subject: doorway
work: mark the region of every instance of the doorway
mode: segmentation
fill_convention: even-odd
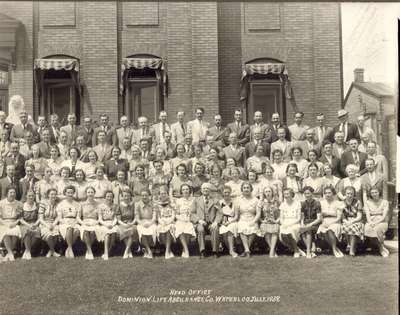
[[[0,69],[0,110],[5,112],[8,113],[8,99],[9,95],[8,82],[8,71],[5,71]]]

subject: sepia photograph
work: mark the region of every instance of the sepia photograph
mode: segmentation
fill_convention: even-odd
[[[330,2],[182,0],[170,1],[120,0],[0,1],[0,314],[147,314],[152,315],[221,314],[348,314],[395,315],[399,313],[398,204],[400,162],[398,122],[400,2]]]

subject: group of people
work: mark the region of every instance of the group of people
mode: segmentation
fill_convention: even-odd
[[[380,152],[374,131],[365,125],[365,118],[360,115],[356,124],[348,122],[348,113],[343,109],[338,111],[339,124],[333,128],[326,126],[324,114],[316,114],[317,126],[311,127],[303,123],[304,114],[296,111],[293,125],[284,126],[278,113],[273,113],[269,124],[265,123],[261,112],[254,112],[253,125],[244,124],[241,110],[235,110],[233,122],[224,127],[220,115],[216,115],[213,127],[203,119],[204,109],[196,108],[194,120],[187,122],[183,111],[177,113],[177,122],[169,125],[166,111],[160,111],[159,122],[150,126],[147,117],[138,117],[138,127],[134,130],[126,116],[122,116],[118,128],[111,126],[108,115],[101,115],[97,127],[90,117],[85,117],[81,126],[77,126],[75,114],[68,115],[68,125],[59,126],[59,116],[52,114],[48,124],[45,117],[39,116],[36,124],[29,123],[27,113],[23,111],[19,115],[20,123],[12,125],[5,121],[6,114],[0,111],[0,242],[4,245],[6,253],[2,260],[13,261],[17,248],[23,248],[22,259],[31,259],[31,249],[42,239],[48,246],[47,257],[58,256],[57,245],[62,239],[66,244],[65,257],[74,258],[74,245],[79,238],[86,246],[85,259],[94,259],[93,244],[98,241],[104,244],[102,259],[108,259],[116,242],[124,242],[123,259],[132,258],[132,244],[139,244],[145,258],[152,258],[154,247],[161,243],[165,247],[165,259],[174,257],[173,244],[178,243],[183,259],[190,256],[189,248],[192,241],[197,240],[200,259],[211,254],[218,258],[224,247],[232,257],[250,257],[255,239],[260,237],[266,240],[270,257],[277,257],[276,249],[279,242],[293,253],[294,257],[315,258],[320,244],[328,244],[335,257],[343,257],[342,243],[352,256],[356,255],[358,244],[368,238],[384,258],[390,254],[383,244],[390,214],[387,193],[388,168],[386,159]],[[206,248],[206,235],[211,238],[211,253]]]

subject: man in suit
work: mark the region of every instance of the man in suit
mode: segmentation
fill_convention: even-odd
[[[30,190],[34,191],[36,182],[40,181],[39,180],[38,178],[34,176],[35,167],[31,164],[30,164],[25,167],[26,175],[26,176],[19,181],[19,191],[20,195],[17,197],[23,202],[27,201],[26,200],[27,192]]]
[[[325,164],[329,164],[332,170],[332,174],[337,177],[344,177],[340,170],[340,159],[333,155],[332,150],[332,144],[329,140],[325,140],[322,145],[322,154],[319,160],[323,163]]]
[[[338,131],[340,131],[344,133],[344,142],[347,142],[346,143],[351,139],[356,139],[360,142],[360,134],[359,134],[357,125],[352,123],[348,122],[348,113],[346,110],[342,109],[338,111],[338,118],[340,122],[340,123],[333,128],[333,134],[337,132]],[[331,135],[331,141],[333,141],[332,137]]]
[[[96,142],[98,143],[93,149],[96,153],[98,157],[98,161],[102,162],[103,163],[112,157],[111,156],[112,145],[109,144],[106,139],[106,132],[100,129],[97,133],[97,140]]]
[[[17,197],[19,194],[19,188],[18,181],[15,177],[15,165],[11,164],[10,164],[6,166],[6,176],[0,179],[0,198],[2,199],[6,198],[7,194],[6,195],[7,190],[9,187],[13,187],[17,190],[16,193]]]
[[[280,149],[283,153],[283,158],[285,162],[289,162],[291,160],[291,156],[292,142],[288,141],[286,135],[286,129],[283,127],[279,127],[277,131],[277,135],[278,139],[274,142],[271,145],[271,154],[270,159],[272,162],[272,154],[275,150]]]
[[[235,110],[234,117],[234,122],[231,123],[227,125],[227,129],[229,133],[236,133],[238,138],[238,142],[240,146],[245,146],[245,144],[249,142],[250,138],[250,127],[248,124],[244,124],[242,121],[242,112],[239,108],[238,110]]]
[[[91,148],[89,149],[86,145],[86,139],[84,135],[83,134],[79,134],[76,138],[76,146],[79,150],[80,151],[80,155],[79,160],[85,163],[89,162],[89,158],[88,155],[91,150]]]
[[[150,143],[151,143],[154,137],[154,130],[150,127],[148,125],[148,121],[147,117],[142,116],[138,118],[139,129],[133,130],[132,139],[132,144],[134,144],[139,145],[142,138],[143,139],[144,138],[149,139]]]
[[[171,127],[172,142],[176,144],[184,142],[184,138],[187,132],[187,127],[185,121],[184,123],[185,113],[184,111],[178,111],[177,114],[177,122],[172,124]]]
[[[15,177],[16,181],[20,181],[18,180],[25,176],[25,163],[26,159],[19,151],[19,144],[15,142],[10,144],[10,151],[8,155],[5,159],[5,164],[6,166],[10,165],[14,165],[15,173]]]
[[[50,149],[51,145],[50,138],[50,132],[48,128],[44,129],[43,129],[41,133],[42,135],[42,141],[37,144],[38,148],[39,148],[40,156],[46,158],[46,159],[50,158]]]
[[[363,190],[363,197],[364,205],[367,200],[369,192],[373,188],[377,188],[380,192],[384,200],[388,200],[388,193],[386,179],[384,178],[383,174],[376,171],[376,167],[374,159],[368,157],[365,162],[365,167],[367,172],[360,177],[361,182]]]
[[[246,144],[245,149],[246,154],[246,158],[248,158],[254,155],[256,150],[256,146],[258,145],[262,145],[264,149],[264,154],[266,157],[270,157],[271,152],[270,151],[270,144],[266,141],[264,137],[265,135],[265,129],[264,129],[260,127],[258,128],[254,128],[253,131],[253,140]]]
[[[365,166],[365,162],[368,157],[369,156],[365,153],[361,152],[358,151],[358,140],[354,138],[349,140],[349,150],[343,153],[341,159],[341,170],[342,174],[346,174],[345,170],[346,170],[347,165],[352,164],[353,164],[359,167],[359,174],[361,175],[365,173],[366,171]]]
[[[190,133],[192,137],[193,144],[205,144],[205,143],[207,139],[207,134],[209,126],[209,123],[204,121],[203,119],[204,113],[204,109],[200,107],[198,107],[195,111],[196,119],[189,121],[187,125],[188,129],[188,133]]]
[[[210,192],[212,188],[212,185],[208,183],[202,183],[201,190],[202,196],[196,197],[192,203],[191,216],[191,222],[195,225],[200,253],[200,258],[204,258],[206,256],[205,249],[205,234],[211,234],[212,253],[215,258],[218,258],[219,240],[219,225],[222,220],[222,214],[219,208],[217,201],[210,196]]]
[[[125,159],[129,161],[132,159],[132,155],[131,144],[132,139],[130,138],[124,138],[122,141],[122,148],[120,158]]]
[[[207,143],[210,147],[214,147],[222,148],[226,146],[229,135],[228,131],[226,128],[222,127],[222,118],[220,114],[216,114],[214,118],[215,124],[214,126],[209,128],[208,131],[207,139]]]
[[[67,117],[68,124],[60,128],[60,132],[64,132],[67,134],[68,140],[68,145],[71,146],[75,145],[75,140],[78,132],[76,124],[76,115],[72,113],[69,113]]]
[[[141,138],[139,146],[140,146],[142,159],[146,159],[146,160],[150,161],[154,160],[154,156],[152,150],[151,151],[151,146],[150,139],[145,138]]]
[[[185,151],[184,155],[186,158],[190,158],[194,157],[194,150],[193,139],[190,133],[187,133],[185,136],[183,146],[184,144]]]
[[[24,138],[25,133],[28,131],[32,132],[33,138],[35,143],[39,142],[39,136],[36,131],[36,127],[29,123],[28,122],[28,115],[26,111],[22,111],[19,115],[20,121],[20,123],[13,126],[11,130],[10,137],[11,142],[15,142],[22,138]]]
[[[340,161],[341,158],[343,153],[348,150],[348,146],[344,141],[344,133],[339,131],[337,132],[336,132],[334,136],[334,140],[335,140],[332,146],[332,154],[336,156]]]
[[[268,142],[270,142],[271,133],[269,125],[263,122],[263,116],[262,112],[258,111],[257,110],[254,114],[254,124],[252,125],[250,125],[250,141],[253,141],[254,139],[254,130],[260,128],[262,128],[261,129],[263,133],[263,137],[262,139]]]
[[[317,151],[317,156],[319,157],[321,153],[321,149],[320,145],[315,139],[315,133],[313,128],[310,128],[305,131],[305,140],[299,140],[295,142],[291,141],[294,142],[294,146],[298,146],[302,149],[303,153],[303,157],[307,159],[308,157],[308,151],[313,150]]]
[[[164,137],[164,135],[166,131],[170,132],[172,130],[171,129],[167,122],[168,116],[166,111],[161,111],[159,115],[159,123],[153,125],[152,128],[154,131],[154,141],[156,145],[161,144],[165,142]]]
[[[6,114],[4,111],[0,111],[0,132],[1,134],[3,130],[7,130],[9,134],[13,126],[11,123],[6,122],[7,115]]]
[[[42,133],[46,128],[47,130],[47,125],[46,118],[43,116],[38,116],[37,123],[37,132],[41,141],[42,137]]]
[[[121,128],[116,129],[116,133],[118,145],[121,150],[123,149],[123,141],[125,138],[129,138],[131,143],[132,139],[133,131],[129,126],[128,116],[122,116],[120,119]]]
[[[59,118],[57,114],[52,114],[50,117],[50,123],[49,127],[50,135],[51,140],[50,140],[53,145],[57,143],[59,138],[60,129]]]
[[[79,128],[79,134],[83,135],[85,140],[85,143],[87,147],[92,147],[93,145],[93,140],[94,130],[92,124],[92,119],[89,117],[85,117],[83,121],[83,125]]]
[[[172,143],[172,137],[171,132],[167,131],[165,131],[164,134],[164,142],[157,146],[165,150],[167,159],[171,159],[175,157],[175,147],[176,147],[174,143]],[[155,153],[156,146],[153,150]]]
[[[288,128],[290,132],[292,142],[297,141],[301,141],[305,139],[306,133],[306,132],[309,128],[309,126],[303,124],[304,113],[302,112],[296,112],[294,115],[294,124],[290,125]]]
[[[97,135],[100,131],[104,131],[105,135],[105,141],[110,145],[115,145],[117,144],[117,140],[115,130],[109,123],[109,119],[108,115],[104,114],[103,113],[100,117],[100,126],[94,129],[92,140],[92,145],[94,146],[98,144],[97,139],[98,139]]]
[[[225,161],[230,158],[231,158],[236,161],[236,166],[244,167],[244,163],[246,159],[246,156],[244,147],[240,146],[238,143],[238,138],[236,133],[232,132],[229,136],[229,142],[230,144],[224,148],[223,149],[223,153],[225,160]]]
[[[318,142],[320,146],[326,140],[332,139],[331,138],[331,133],[333,132],[333,128],[330,127],[325,125],[325,117],[323,113],[318,113],[316,117],[317,123],[318,121],[318,126],[314,127],[315,138],[317,142]]]
[[[289,129],[288,130],[287,126],[283,125],[280,120],[280,116],[279,113],[273,113],[271,117],[271,124],[270,133],[270,137],[269,139],[270,143],[274,142],[278,140],[278,137],[277,132],[279,128],[284,128],[285,132],[285,137],[287,141],[291,141],[291,137]]]

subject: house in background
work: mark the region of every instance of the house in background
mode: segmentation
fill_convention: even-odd
[[[366,118],[366,125],[372,128],[375,132],[377,136],[377,142],[381,146],[383,154],[388,158],[390,179],[391,180],[395,179],[396,159],[396,145],[392,145],[396,143],[397,126],[395,93],[392,88],[386,84],[379,82],[364,82],[364,69],[358,68],[354,70],[354,79],[344,99],[344,107],[349,113],[349,120],[355,122],[360,114],[364,114]]]

